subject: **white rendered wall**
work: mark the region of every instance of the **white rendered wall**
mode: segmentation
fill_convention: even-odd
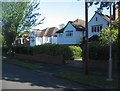
[[[103,18],[102,16],[96,13],[94,17],[92,19],[88,24],[88,38],[92,37],[93,35],[97,35],[101,33],[99,32],[92,32],[92,26],[97,25],[102,25],[102,29],[105,29],[107,26],[108,22],[104,19]],[[96,16],[98,18],[96,22]]]

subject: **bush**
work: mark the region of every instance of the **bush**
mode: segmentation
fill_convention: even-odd
[[[2,54],[5,54],[6,55],[9,49],[8,47],[2,47]]]
[[[89,57],[90,59],[99,60],[109,60],[109,45],[103,46],[99,45],[99,43],[97,44],[96,42],[96,45],[92,43],[89,45]],[[113,44],[112,49],[112,58],[114,58],[114,57],[116,53],[115,54],[116,48]]]
[[[52,45],[48,44],[46,45],[42,45],[31,47],[21,46],[17,46],[15,47],[15,51],[16,53],[27,54],[31,55],[38,54],[47,54],[53,56],[62,55],[65,60],[67,60],[71,58],[80,58],[81,57],[82,49],[80,47],[76,46],[72,46],[58,45]]]
[[[82,54],[82,49],[80,47],[76,46],[69,46],[70,50],[71,50],[73,55],[72,54],[72,58],[77,59],[77,58],[81,58]]]

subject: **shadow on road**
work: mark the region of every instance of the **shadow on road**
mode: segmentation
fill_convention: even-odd
[[[41,72],[38,72],[34,70],[25,69],[17,66],[5,63],[3,63],[2,70],[3,76],[2,74],[2,79],[6,81],[9,81],[23,83],[23,84],[26,83],[30,83],[28,84],[32,87],[33,86],[38,86],[45,89],[50,89],[48,88],[52,89],[51,91],[53,91],[53,89],[57,88],[61,88],[59,89],[61,90],[57,89],[59,91],[78,91],[78,89],[81,89],[83,91],[83,90],[89,88],[90,90],[90,87],[81,85],[77,83],[66,80],[60,79],[55,77],[51,75],[46,74]],[[15,86],[14,84],[13,89]],[[25,88],[20,88],[23,89]],[[4,83],[3,85],[5,85]],[[62,90],[61,89],[62,87]]]

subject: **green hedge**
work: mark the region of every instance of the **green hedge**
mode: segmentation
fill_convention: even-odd
[[[72,46],[58,45],[51,45],[47,44],[49,45],[41,45],[32,47],[26,46],[28,47],[24,46],[15,46],[15,53],[25,54],[29,55],[40,54],[46,54],[54,56],[59,55],[63,55],[63,56],[65,60],[68,59],[75,58],[73,59],[80,58],[82,53],[82,49],[78,46]]]
[[[98,44],[92,44],[92,42],[89,46],[89,57],[90,59],[99,60],[109,60],[109,45],[105,46],[102,46]],[[116,52],[116,48],[113,44],[112,49],[112,58],[115,58]]]
[[[5,53],[9,50],[8,47],[2,47],[2,53]]]

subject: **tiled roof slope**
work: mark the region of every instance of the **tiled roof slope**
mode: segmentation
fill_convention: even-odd
[[[69,21],[68,24],[70,22],[74,27],[75,29],[76,27],[76,31],[84,31],[85,29],[85,21],[81,19],[77,19],[74,21]],[[67,25],[65,27],[56,32],[57,33],[62,33],[63,32]]]
[[[58,31],[58,28],[54,27],[50,27],[52,28],[48,28],[41,30],[34,31],[34,32],[38,38],[39,37],[48,36],[48,37],[55,36],[57,31]]]

